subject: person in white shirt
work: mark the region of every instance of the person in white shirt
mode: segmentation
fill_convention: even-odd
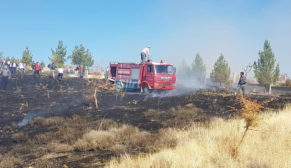
[[[141,53],[141,61],[143,64],[148,61],[150,60],[150,53],[149,55],[150,46],[148,46],[142,50]]]
[[[25,72],[24,65],[21,61],[19,64],[19,69],[21,74],[21,78],[23,78],[24,72]]]
[[[12,74],[16,74],[17,64],[14,62],[12,63],[11,64],[12,67],[11,68],[12,71],[11,72]]]
[[[63,68],[59,68],[57,69],[58,71],[58,78],[60,81],[63,77]]]
[[[22,62],[20,62],[19,65],[19,69],[23,69],[24,67]]]

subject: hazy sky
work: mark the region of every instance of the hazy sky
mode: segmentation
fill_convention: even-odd
[[[91,51],[96,63],[104,67],[108,65],[110,61],[131,62],[138,62],[140,58],[140,52],[146,45],[150,45],[152,58],[157,61],[162,59],[167,62],[173,63],[178,66],[183,59],[190,64],[198,51],[202,57],[209,72],[220,53],[223,53],[230,65],[233,72],[239,72],[244,67],[258,59],[258,51],[263,49],[264,40],[269,39],[282,73],[288,73],[291,77],[291,1],[251,0],[214,0],[210,1],[178,0],[78,0],[17,0],[0,0],[0,51],[6,56],[21,58],[23,51],[27,45],[31,49],[35,60],[48,62],[48,58],[51,54],[51,48],[56,48],[58,41],[62,40],[67,47],[69,56],[75,45],[82,44]]]

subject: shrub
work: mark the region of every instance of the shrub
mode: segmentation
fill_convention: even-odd
[[[291,79],[288,79],[284,82],[286,83],[280,84],[282,85],[280,86],[291,87]]]

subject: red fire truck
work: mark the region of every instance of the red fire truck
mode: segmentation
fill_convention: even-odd
[[[142,92],[150,92],[154,90],[169,90],[176,89],[176,73],[175,75],[176,69],[172,64],[164,63],[161,61],[160,63],[150,62],[146,62],[145,64],[129,63],[110,63],[109,76],[109,80],[114,83],[117,89],[134,90],[139,90]]]

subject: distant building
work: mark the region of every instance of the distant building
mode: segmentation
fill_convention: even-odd
[[[277,83],[280,84],[284,83],[289,79],[290,79],[286,73],[285,74],[281,74]]]

